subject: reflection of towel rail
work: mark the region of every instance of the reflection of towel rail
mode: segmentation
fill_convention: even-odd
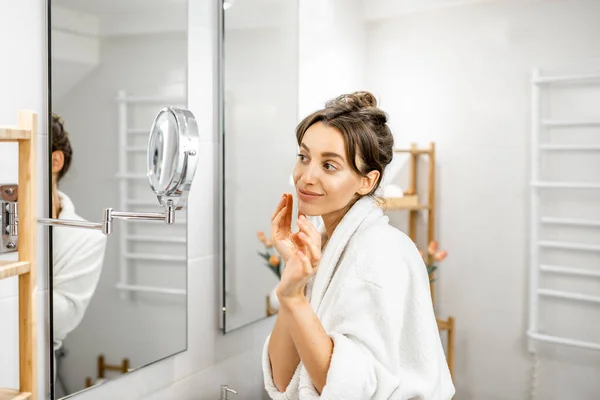
[[[155,287],[149,286],[135,285],[117,284],[117,288],[120,290],[138,292],[160,293],[165,294],[181,295],[185,296],[187,293],[185,289],[176,289]]]
[[[127,205],[146,206],[155,206],[158,204],[156,200],[151,201],[149,200],[141,200],[130,199],[126,200]]]
[[[134,235],[126,236],[126,240],[140,242],[163,243],[173,243],[186,244],[186,238],[174,237],[158,237],[152,236]]]
[[[119,143],[118,150],[119,156],[118,173],[116,177],[119,185],[119,197],[121,210],[134,207],[152,210],[160,206],[155,196],[146,196],[133,193],[132,187],[138,188],[142,183],[148,179],[143,168],[146,163],[132,164],[129,160],[132,155],[141,156],[147,152],[147,146],[140,145],[142,137],[150,135],[150,126],[145,127],[145,121],[137,121],[132,117],[138,114],[131,111],[156,109],[168,106],[178,106],[185,107],[187,97],[165,96],[132,96],[123,91],[119,91],[116,100],[118,111]],[[185,231],[176,228],[164,233],[169,237],[159,234],[155,236],[149,232],[144,233],[138,223],[123,224],[119,237],[119,280],[116,285],[120,290],[121,298],[127,299],[130,292],[143,291],[150,293],[160,293],[185,294],[185,290],[170,288],[141,286],[136,284],[129,272],[129,268],[137,266],[142,267],[147,262],[155,266],[168,267],[174,265],[178,268],[185,265],[187,260],[185,247],[180,244],[186,244]],[[142,253],[138,247],[147,244],[157,248],[161,243],[170,244],[172,249],[182,249],[173,255]],[[180,215],[181,221],[185,222],[187,213],[183,209]],[[138,270],[137,274],[143,274],[142,270]]]
[[[127,96],[125,91],[121,91],[116,99],[118,103],[141,103],[158,104],[181,105],[181,106],[185,105],[186,99],[181,97],[155,96]]]
[[[126,259],[135,260],[159,261],[161,261],[185,262],[187,260],[185,256],[184,257],[180,256],[173,256],[160,254],[144,253],[126,253],[125,256]]]

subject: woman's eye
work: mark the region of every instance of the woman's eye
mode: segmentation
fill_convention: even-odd
[[[336,171],[337,169],[334,165],[329,163],[325,163],[324,166],[326,170],[331,171]]]
[[[302,162],[306,160],[307,158],[306,156],[302,154],[299,154],[297,155],[300,161]]]

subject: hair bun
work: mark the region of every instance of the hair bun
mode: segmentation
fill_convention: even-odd
[[[367,91],[358,91],[352,93],[339,96],[335,99],[330,101],[326,104],[326,107],[339,106],[346,107],[350,106],[351,108],[356,110],[360,109],[373,107],[377,107],[377,101],[374,95]]]

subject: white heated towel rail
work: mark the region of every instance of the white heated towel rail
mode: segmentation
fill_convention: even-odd
[[[550,182],[541,180],[541,153],[546,152],[597,152],[600,157],[600,145],[560,145],[546,144],[540,139],[546,128],[553,127],[600,127],[600,109],[598,120],[560,120],[542,119],[541,104],[543,93],[546,88],[556,85],[583,85],[592,83],[600,86],[600,73],[596,74],[561,76],[541,76],[539,70],[534,70],[532,79],[531,175],[530,188],[530,266],[529,319],[527,335],[531,340],[600,351],[600,342],[590,342],[571,338],[554,336],[542,332],[539,326],[541,297],[549,297],[583,303],[600,304],[600,297],[584,293],[560,291],[541,287],[539,278],[542,273],[560,276],[581,276],[593,279],[600,278],[600,267],[596,270],[586,270],[569,266],[543,265],[540,261],[540,250],[547,248],[600,253],[600,245],[556,241],[540,240],[540,228],[545,225],[561,225],[575,227],[600,228],[600,222],[573,218],[563,218],[541,215],[541,192],[579,189],[590,190],[600,190],[600,183],[568,182]]]

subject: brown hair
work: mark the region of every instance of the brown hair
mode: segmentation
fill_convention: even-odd
[[[366,176],[370,171],[377,170],[381,176],[368,195],[372,195],[378,188],[382,178],[385,167],[392,161],[394,141],[391,131],[387,123],[388,117],[384,111],[377,107],[377,101],[371,93],[366,91],[359,91],[349,94],[345,94],[327,102],[324,109],[315,112],[304,118],[298,125],[296,129],[297,142],[299,147],[308,128],[317,122],[321,122],[328,126],[335,128],[342,133],[345,142],[346,156],[353,170],[361,176]],[[359,158],[358,164],[355,155]]]
[[[63,122],[61,117],[53,113],[51,117],[51,142],[52,152],[61,151],[64,156],[64,161],[63,168],[58,173],[58,182],[67,172],[71,164],[73,153],[71,143],[67,133],[64,128]]]

